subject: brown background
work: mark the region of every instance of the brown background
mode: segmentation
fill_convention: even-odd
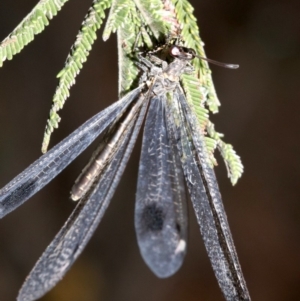
[[[213,117],[217,130],[226,134],[225,139],[234,145],[245,165],[245,173],[238,185],[233,188],[226,177],[225,168],[221,160],[217,171],[219,182],[238,253],[253,301],[280,301],[299,300],[300,290],[300,260],[299,225],[300,209],[299,188],[300,70],[300,4],[298,0],[245,0],[241,1],[203,0],[193,0],[208,57],[221,61],[240,64],[240,70],[234,71],[212,66],[216,89],[222,102],[221,113]],[[114,198],[101,224],[82,255],[61,283],[41,300],[48,301],[142,301],[223,300],[205,252],[193,213],[190,209],[190,241],[187,257],[181,270],[174,276],[165,280],[157,279],[142,261],[136,244],[133,223],[133,211],[139,153],[139,145],[135,150]],[[38,157],[44,128],[53,94],[57,83],[55,76],[62,67],[67,54],[91,1],[74,0],[66,4],[61,13],[51,22],[50,27],[11,62],[6,62],[0,73],[0,185],[4,185]],[[51,183],[23,206],[0,221],[0,301],[14,300],[18,290],[29,271],[60,228],[74,207],[69,198],[70,187],[92,151],[92,147]],[[60,129],[53,135],[52,146],[59,141],[90,117],[117,99],[117,60],[115,35],[104,44],[99,34],[99,38],[81,74],[63,111]],[[35,4],[37,0],[0,0],[0,39],[4,38]]]

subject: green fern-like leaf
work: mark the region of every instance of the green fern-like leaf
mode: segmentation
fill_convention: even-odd
[[[10,60],[18,53],[28,44],[34,39],[34,36],[42,32],[49,23],[49,22],[57,13],[68,0],[41,0],[13,31],[0,43],[0,68],[5,60]]]
[[[133,88],[133,84],[137,79],[139,71],[136,65],[132,59],[132,50],[136,41],[136,38],[138,34],[137,30],[141,25],[141,20],[138,18],[136,8],[133,1],[132,5],[126,21],[122,27],[119,27],[117,34],[118,40],[118,47],[119,69],[119,96],[121,97]]]
[[[187,0],[171,0],[174,5],[178,20],[182,27],[182,31],[181,34],[185,43],[186,47],[193,48],[201,57],[206,57],[204,49],[204,43],[200,40],[199,29],[197,25],[197,21],[193,14],[194,9],[191,5]],[[206,102],[210,111],[214,113],[218,112],[218,108],[220,105],[214,86],[211,75],[211,72],[207,62],[203,60],[197,60],[195,59],[193,63],[196,72],[196,76],[201,82],[201,87],[207,89],[207,93],[204,93],[207,95]]]
[[[228,144],[222,141],[221,140],[218,144],[218,148],[221,153],[221,154],[224,159],[227,169],[228,177],[230,178],[232,185],[235,185],[242,174],[244,170],[244,168],[239,155],[237,155],[231,144]]]
[[[118,28],[117,37],[118,35],[118,46],[119,68],[119,92],[120,98],[134,88],[138,83],[138,76],[140,71],[134,61],[135,60],[134,47],[145,46],[149,49],[153,49],[153,43],[150,35],[152,35],[151,29],[146,25],[141,15],[138,11],[134,1],[131,1],[130,9],[123,25]]]
[[[134,5],[133,1],[131,0],[114,0],[111,7],[108,19],[107,19],[105,27],[103,34],[103,40],[106,41],[110,36],[112,32],[114,33],[122,26],[126,23],[126,19],[128,18],[131,10]],[[132,26],[132,29],[134,33],[134,26]]]
[[[209,116],[208,111],[204,106],[205,104],[205,96],[201,91],[201,87],[199,81],[194,75],[186,74],[182,76],[182,81],[186,96],[188,101],[198,120],[202,130],[203,130],[203,132],[207,125]]]
[[[237,155],[231,144],[227,144],[222,140],[223,134],[216,132],[214,126],[210,121],[207,126],[207,131],[209,135],[212,139],[216,141],[217,147],[221,154],[224,160],[227,170],[228,177],[230,178],[232,185],[235,185],[240,177],[241,177],[244,169],[240,156]]]
[[[219,149],[226,165],[229,177],[234,186],[243,173],[243,166],[240,158],[236,153],[231,145],[224,142],[221,138],[223,135],[214,131],[214,126],[209,120],[208,112],[205,107],[206,105],[213,114],[217,112],[220,105],[214,86],[211,75],[211,71],[207,62],[203,60],[194,60],[193,64],[195,69],[195,75],[184,75],[182,79],[183,86],[188,100],[197,118],[203,133],[207,132],[208,136],[205,136],[205,142],[208,153],[209,161],[212,166],[217,164],[214,154],[215,147]],[[202,57],[206,57],[204,49],[204,43],[200,40],[198,25],[197,27],[196,19],[193,14],[193,8],[187,0],[171,0],[175,8],[176,15],[181,28],[182,28],[181,35],[184,42],[187,47],[192,48]]]
[[[213,167],[217,165],[217,162],[214,156],[214,152],[217,146],[217,142],[216,140],[206,136],[205,135],[204,139],[207,151],[209,162],[211,167]]]
[[[60,118],[57,113],[63,106],[70,93],[69,91],[71,87],[75,82],[75,79],[81,70],[84,62],[86,62],[88,56],[92,48],[92,46],[97,37],[96,32],[100,27],[105,16],[104,10],[111,6],[111,0],[94,0],[92,5],[87,14],[84,20],[75,42],[72,47],[69,55],[66,60],[65,67],[61,70],[57,76],[60,80],[53,98],[53,105],[50,111],[50,115],[46,127],[42,147],[43,154],[47,151],[52,131],[59,126],[58,125]]]
[[[151,30],[154,36],[157,40],[160,40],[161,38],[166,36],[169,32],[169,28],[168,23],[163,20],[163,15],[164,9],[163,4],[161,0],[134,0],[135,3],[142,16],[145,21],[145,24],[147,24]]]

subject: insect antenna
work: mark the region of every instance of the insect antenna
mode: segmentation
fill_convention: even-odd
[[[239,67],[239,65],[237,64],[229,64],[221,62],[214,60],[204,57],[197,55],[194,56],[202,60],[204,60],[210,63],[224,68],[233,69],[238,69]]]

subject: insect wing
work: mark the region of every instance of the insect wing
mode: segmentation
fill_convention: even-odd
[[[33,195],[41,189],[55,177],[83,151],[102,133],[120,117],[131,102],[135,100],[140,94],[142,88],[137,88],[117,102],[113,104],[90,119],[66,138],[37,160],[9,183],[5,187],[0,190],[0,219],[12,211],[22,204]]]
[[[92,184],[96,178],[100,176],[102,171],[106,165],[110,162],[119,146],[122,141],[122,136],[124,136],[132,122],[140,110],[142,102],[144,101],[144,97],[140,97],[139,101],[133,103],[130,108],[118,122],[106,132],[100,144],[100,147],[97,148],[92,157],[84,169],[81,174],[77,179],[71,191],[71,197],[73,200],[77,200],[81,198],[89,189]]]
[[[164,104],[166,95],[152,97],[145,124],[139,170],[136,200],[135,211],[135,227],[139,246],[142,256],[149,267],[157,276],[162,278],[170,276],[176,272],[182,264],[186,252],[187,236],[187,226],[186,195],[184,187],[184,179],[182,170],[177,153],[176,145],[170,143],[166,129],[165,110]]]
[[[171,126],[178,142],[178,148],[181,153],[182,163],[187,185],[207,252],[220,287],[227,301],[249,301],[250,297],[241,270],[233,242],[226,215],[217,183],[213,169],[208,164],[205,147],[201,136],[201,131],[193,114],[190,109],[183,92],[178,87],[174,94],[174,99],[176,104],[173,108],[173,113],[179,122],[177,122],[178,126],[174,128],[175,122],[171,122]]]
[[[17,301],[32,301],[38,299],[56,285],[62,278],[83,250],[102,218],[105,211],[109,204],[125,168],[133,148],[143,121],[147,105],[145,101],[136,120],[132,122],[129,130],[123,138],[122,142],[114,157],[105,169],[98,183],[94,183],[94,185],[84,198],[80,200],[78,204],[66,223],[48,247],[35,266],[26,280],[21,289]]]

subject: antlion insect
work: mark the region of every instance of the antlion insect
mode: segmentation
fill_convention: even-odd
[[[79,202],[72,214],[38,261],[24,283],[17,300],[22,301],[37,300],[57,284],[83,250],[99,223],[112,197],[132,151],[147,110],[139,169],[135,211],[135,226],[138,242],[142,256],[149,267],[158,277],[167,277],[175,273],[181,266],[186,253],[187,235],[186,186],[190,198],[193,204],[205,246],[218,282],[226,300],[231,301],[251,300],[239,264],[214,172],[208,163],[203,134],[193,113],[188,104],[179,80],[182,74],[192,72],[191,61],[197,56],[194,50],[174,44],[167,44],[162,51],[172,57],[170,64],[149,53],[148,58],[138,55],[138,64],[143,71],[142,84],[115,103],[93,117],[30,166],[3,188],[0,192],[0,218],[14,210],[47,184],[70,163],[100,135],[101,143],[73,187],[71,197]],[[236,65],[224,65],[236,69]]]

